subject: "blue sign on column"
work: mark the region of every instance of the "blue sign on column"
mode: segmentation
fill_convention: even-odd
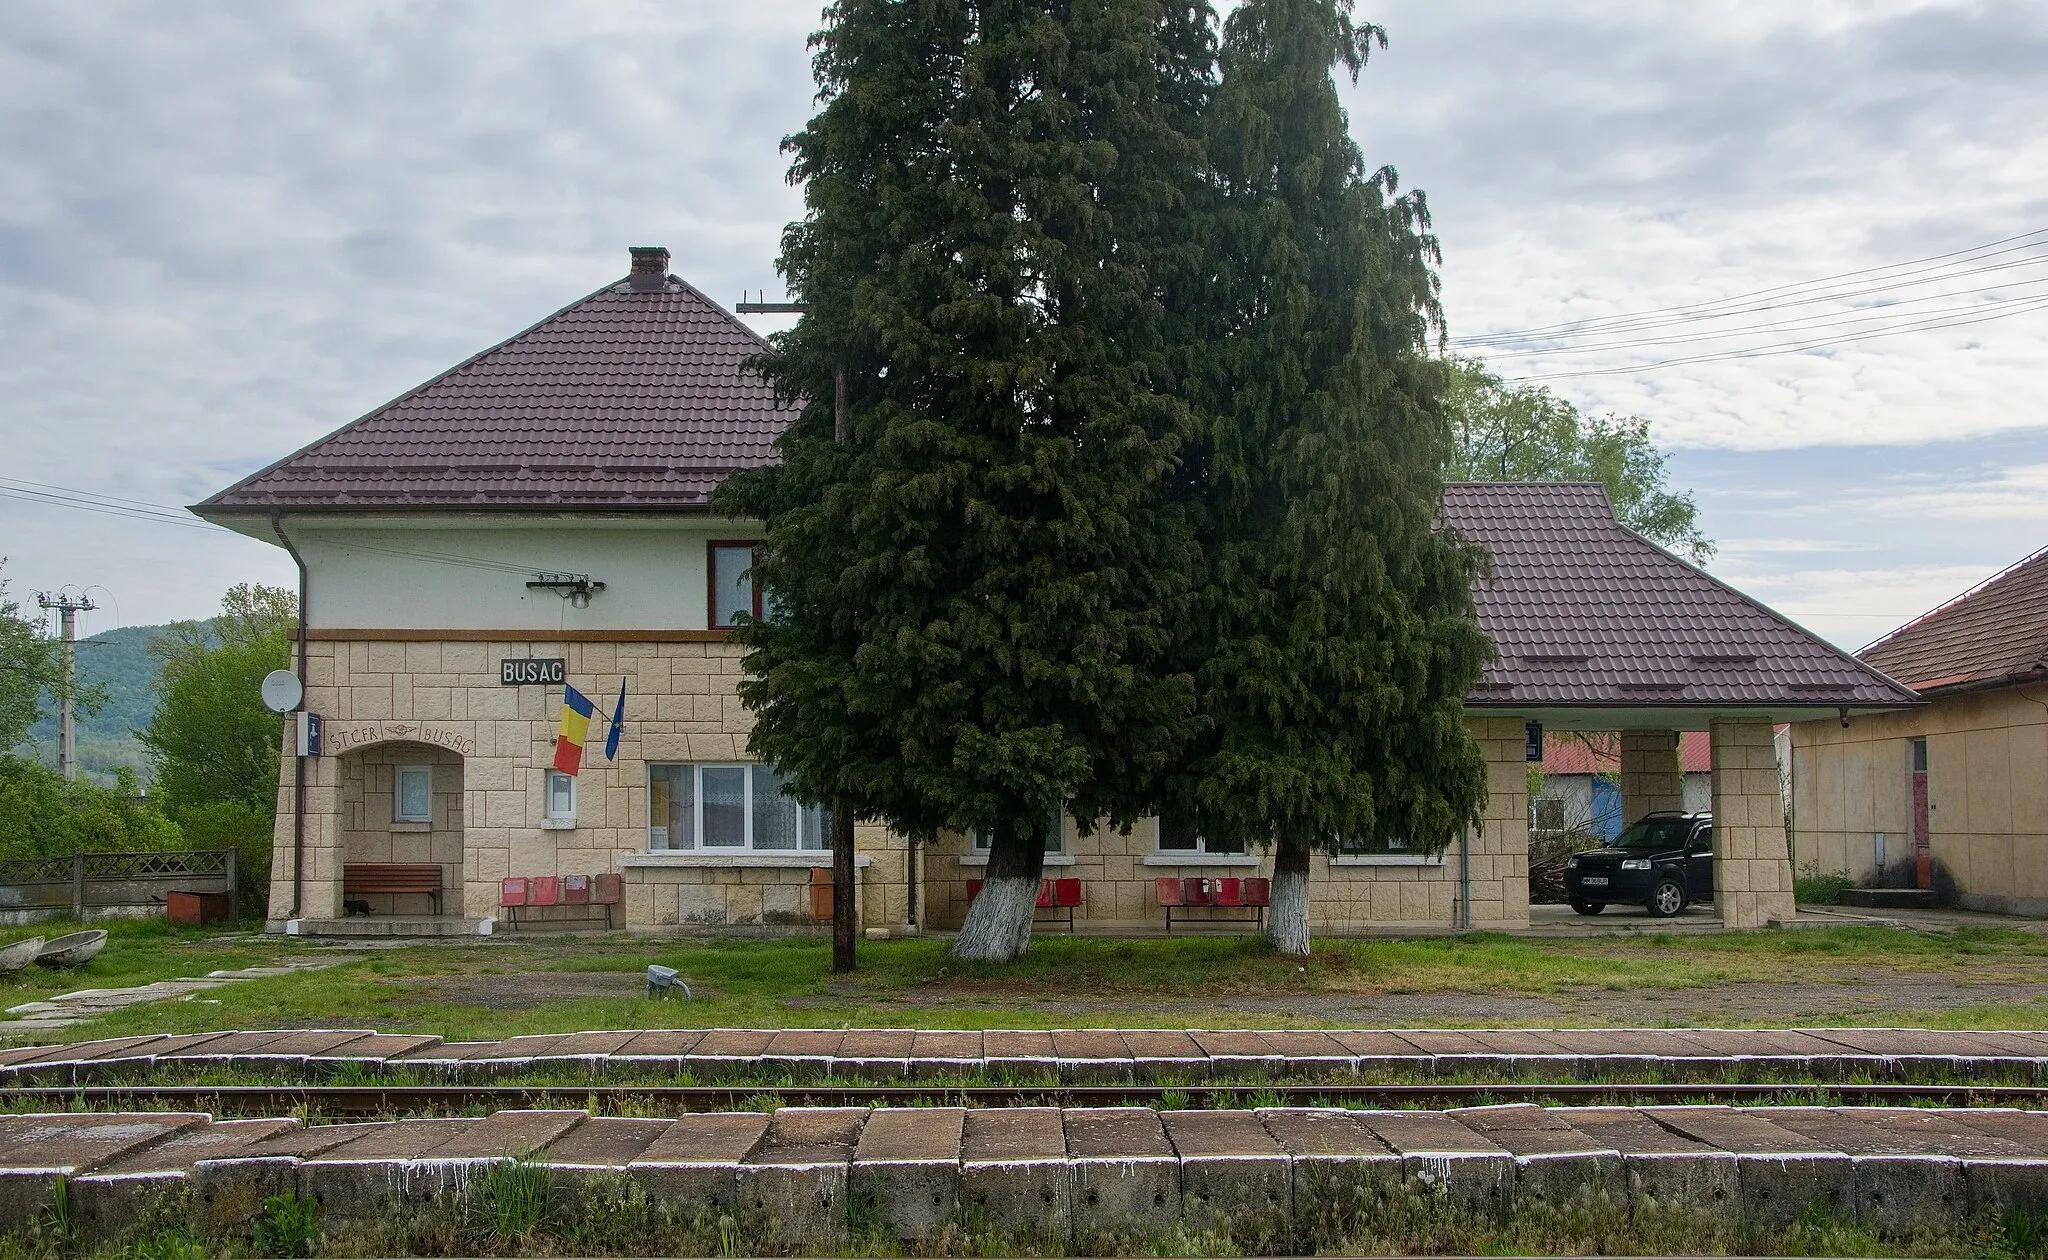
[[[302,756],[319,756],[323,754],[322,721],[320,714],[301,710],[297,715],[298,722],[297,733],[297,744],[298,754]]]
[[[1529,762],[1540,762],[1544,760],[1543,737],[1543,725],[1539,722],[1530,721],[1525,724],[1525,759]]]

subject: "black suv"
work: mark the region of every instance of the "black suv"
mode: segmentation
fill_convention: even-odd
[[[1713,900],[1713,822],[1711,813],[1651,812],[1600,848],[1576,854],[1569,860],[1564,881],[1567,900],[1580,915],[1599,914],[1608,904],[1641,903],[1652,917],[1672,917],[1690,903]]]

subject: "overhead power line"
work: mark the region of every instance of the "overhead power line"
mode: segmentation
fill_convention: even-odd
[[[1896,288],[1903,277],[1937,271],[1951,273],[1945,279],[1999,268],[1953,271],[1956,260],[1975,261],[2048,246],[2048,228],[2041,228],[1966,249],[1905,262],[1847,272],[1755,290],[1725,298],[1495,332],[1454,339],[1458,345],[1509,339],[1536,339],[1554,335],[1578,334],[1654,317],[1692,319],[1740,313],[1729,308],[1767,298],[1780,304],[1807,291],[1836,285],[1843,280],[1892,273],[1883,283],[1852,289],[1832,296],[1847,296]],[[2000,266],[2025,265],[2048,258],[2046,254]],[[1943,263],[1938,267],[1923,267],[1929,263]]]

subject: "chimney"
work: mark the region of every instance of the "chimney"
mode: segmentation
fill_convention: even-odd
[[[629,279],[631,290],[661,292],[666,290],[670,259],[669,251],[663,247],[630,247],[631,269]]]

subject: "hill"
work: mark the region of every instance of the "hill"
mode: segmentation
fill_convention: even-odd
[[[155,706],[156,668],[146,649],[151,639],[168,628],[163,625],[120,627],[93,635],[78,643],[77,660],[81,684],[105,683],[108,702],[96,713],[81,716],[78,722],[78,749],[81,769],[96,778],[109,782],[116,767],[125,766],[146,777],[147,755],[133,732],[147,725]],[[58,723],[54,713],[31,728],[28,751],[44,762],[56,764]]]

